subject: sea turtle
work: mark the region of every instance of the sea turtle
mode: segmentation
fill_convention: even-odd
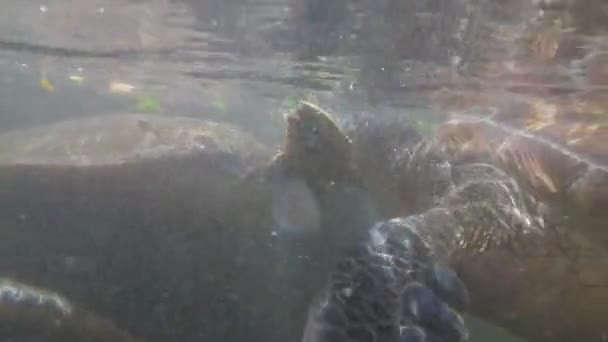
[[[0,271],[7,276],[65,293],[77,303],[117,322],[119,327],[148,340],[257,339],[282,341],[300,334],[307,315],[304,341],[372,341],[374,336],[405,341],[461,341],[467,337],[459,312],[467,306],[468,292],[449,266],[454,265],[471,291],[474,310],[524,335],[539,339],[566,340],[572,332],[561,320],[544,319],[559,303],[556,297],[538,297],[534,303],[526,293],[539,295],[541,281],[563,276],[564,261],[578,261],[573,255],[551,249],[554,245],[527,204],[532,201],[509,174],[490,164],[453,163],[442,140],[424,140],[404,125],[388,134],[372,125],[357,128],[346,137],[320,108],[303,102],[288,120],[287,143],[277,157],[234,127],[202,120],[131,115],[79,120],[2,136],[0,207],[4,259]],[[580,309],[575,315],[559,311],[583,328],[590,338],[597,338],[604,307],[591,303],[598,311]],[[550,258],[522,259],[517,252],[528,246],[562,253]],[[378,147],[374,164],[358,149],[370,143]],[[568,297],[571,304],[588,304],[579,288]],[[309,313],[307,309],[314,293],[329,284]],[[539,267],[558,266],[557,273],[535,275]],[[299,226],[304,234],[289,235],[293,226]],[[283,211],[308,201],[298,212]],[[277,210],[276,196],[283,196],[278,204],[293,203]],[[43,141],[23,150],[23,142]],[[276,260],[288,246],[283,265]],[[422,198],[413,205],[409,202],[418,194]],[[382,204],[396,202],[387,210]],[[586,251],[593,247],[579,243]],[[17,248],[28,253],[12,253]]]

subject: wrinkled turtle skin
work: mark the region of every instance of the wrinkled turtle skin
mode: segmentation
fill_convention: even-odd
[[[601,340],[606,334],[608,307],[608,235],[605,228],[608,199],[608,139],[606,123],[572,110],[572,105],[535,101],[500,109],[490,116],[454,115],[453,119],[442,126],[437,134],[436,145],[454,161],[463,163],[486,163],[497,167],[515,180],[525,193],[530,195],[530,215],[539,219],[535,229],[524,238],[516,238],[511,251],[496,249],[486,252],[488,258],[464,258],[460,264],[462,272],[471,292],[480,296],[479,301],[496,299],[500,304],[492,308],[478,308],[487,317],[493,317],[537,340],[557,341],[568,340]],[[498,296],[487,291],[489,284],[495,286],[501,284],[505,294]],[[490,269],[500,267],[500,281],[485,279],[491,274]]]

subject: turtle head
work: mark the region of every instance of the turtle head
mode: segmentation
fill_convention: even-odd
[[[290,150],[308,154],[315,153],[319,154],[325,152],[347,153],[350,149],[350,141],[340,130],[327,113],[311,103],[302,101],[296,110],[287,117],[287,143],[286,150]]]
[[[288,172],[293,176],[305,179],[310,187],[344,181],[352,177],[351,142],[340,130],[327,113],[311,103],[301,102],[297,109],[287,117],[287,133],[286,142],[281,157],[288,166]]]

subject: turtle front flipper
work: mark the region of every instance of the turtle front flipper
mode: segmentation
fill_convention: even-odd
[[[413,221],[406,219],[393,219],[375,225],[371,230],[368,242],[359,247],[339,262],[329,284],[318,303],[310,312],[304,333],[303,342],[397,341],[410,342],[416,341],[457,342],[468,340],[468,333],[460,314],[468,302],[468,294],[464,286],[455,273],[436,263],[431,250],[412,226]]]

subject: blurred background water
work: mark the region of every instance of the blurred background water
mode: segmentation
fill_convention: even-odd
[[[336,0],[330,3],[322,0],[51,0],[2,0],[0,15],[0,131],[40,125],[70,118],[105,115],[120,112],[140,112],[213,119],[234,123],[250,131],[266,144],[277,145],[284,133],[283,115],[300,99],[308,99],[335,113],[343,126],[352,119],[402,115],[423,129],[430,129],[443,118],[442,107],[501,103],[520,96],[560,96],[564,94],[590,95],[601,105],[607,99],[593,92],[605,93],[607,85],[600,76],[608,69],[596,68],[587,61],[608,56],[608,40],[602,34],[608,23],[607,3],[599,1],[465,0],[444,0],[408,1]],[[472,319],[475,341],[511,341],[500,329]]]
[[[192,1],[146,0],[78,1],[4,1],[0,27],[1,81],[3,114],[0,123],[1,130],[50,122],[66,118],[120,111],[143,111],[219,118],[237,122],[264,137],[276,137],[282,130],[282,111],[299,98],[312,98],[345,116],[402,112],[407,107],[427,118],[435,114],[429,107],[428,94],[446,82],[445,75],[480,58],[475,55],[486,51],[485,47],[475,47],[476,36],[488,33],[472,32],[470,21],[479,19],[482,3],[434,1],[430,5],[411,1],[411,9],[403,8],[408,20],[390,19],[390,2],[338,1],[331,9],[320,2],[298,7],[286,0],[217,0]],[[514,8],[506,19],[518,24],[535,13],[520,8],[525,1],[512,1]],[[493,44],[499,48],[515,48]]]

